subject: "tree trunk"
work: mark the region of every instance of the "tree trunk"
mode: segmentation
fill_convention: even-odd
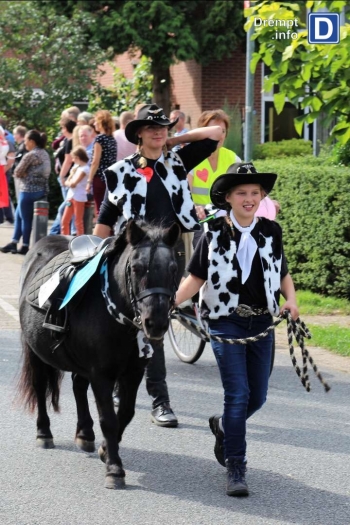
[[[171,83],[170,68],[162,66],[157,60],[153,60],[151,67],[151,72],[153,76],[153,102],[163,109],[164,113],[169,117],[171,109],[170,95],[171,87]]]

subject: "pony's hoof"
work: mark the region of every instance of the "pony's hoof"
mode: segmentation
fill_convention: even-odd
[[[98,454],[101,461],[105,463],[106,463],[107,455],[107,453],[105,449],[101,446],[100,446],[98,450]]]
[[[107,475],[105,481],[105,488],[110,489],[118,490],[121,489],[125,489],[125,479],[124,477],[120,477],[112,476]]]
[[[84,439],[77,437],[75,440],[76,445],[83,451],[86,452],[91,453],[95,451],[95,442],[93,441],[88,441]]]
[[[40,437],[36,439],[36,445],[41,448],[46,449],[51,449],[55,447],[54,444],[53,438],[44,438]]]

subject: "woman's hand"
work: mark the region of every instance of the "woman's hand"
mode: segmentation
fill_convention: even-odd
[[[205,209],[203,206],[197,205],[196,204],[195,209],[196,213],[199,220],[204,220],[206,218],[206,214]]]

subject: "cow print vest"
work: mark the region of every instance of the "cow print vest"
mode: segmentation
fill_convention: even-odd
[[[201,292],[201,306],[203,310],[210,319],[216,319],[222,316],[228,316],[233,313],[239,302],[238,261],[236,255],[237,245],[231,229],[225,218],[221,217],[208,223],[208,229],[206,236],[209,248],[208,253],[208,277]],[[268,309],[271,314],[277,316],[279,312],[280,284],[281,278],[282,248],[282,232],[280,226],[275,222],[261,217],[256,226],[259,230],[258,249],[263,269],[264,285]]]
[[[109,201],[118,207],[122,216],[118,219],[115,232],[118,233],[123,225],[131,218],[145,218],[145,210],[147,190],[147,182],[146,177],[139,172],[138,164],[139,154],[134,154],[112,165],[104,173],[108,190],[108,197]],[[154,169],[168,192],[174,211],[182,225],[188,230],[196,230],[200,229],[187,180],[187,174],[184,166],[180,158],[174,152],[169,151],[164,159],[163,154],[155,164]]]

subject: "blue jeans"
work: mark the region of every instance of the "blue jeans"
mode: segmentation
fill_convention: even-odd
[[[52,225],[50,230],[49,235],[59,235],[61,232],[61,223],[63,215],[66,205],[66,201],[64,200],[59,207],[58,210],[56,217]],[[71,235],[76,234],[76,232],[75,223],[74,216],[70,224],[71,228]],[[63,195],[65,199],[68,193],[68,188],[63,186],[61,186],[62,195]]]
[[[248,345],[234,345],[226,343],[221,343],[211,340],[214,353],[219,369],[224,390],[224,407],[223,418],[225,459],[234,456],[246,456],[246,420],[258,410],[259,410],[266,401],[272,354],[273,336],[271,331],[267,337]],[[272,324],[272,316],[268,314],[244,318],[235,313],[230,316],[208,321],[210,334],[227,339],[247,338],[259,334]]]
[[[25,246],[29,246],[34,210],[34,202],[41,200],[46,197],[45,191],[39,191],[35,192],[20,192],[17,206],[15,214],[15,219],[14,232],[12,242],[17,243],[20,241],[21,237],[23,237],[23,242],[21,243]]]

